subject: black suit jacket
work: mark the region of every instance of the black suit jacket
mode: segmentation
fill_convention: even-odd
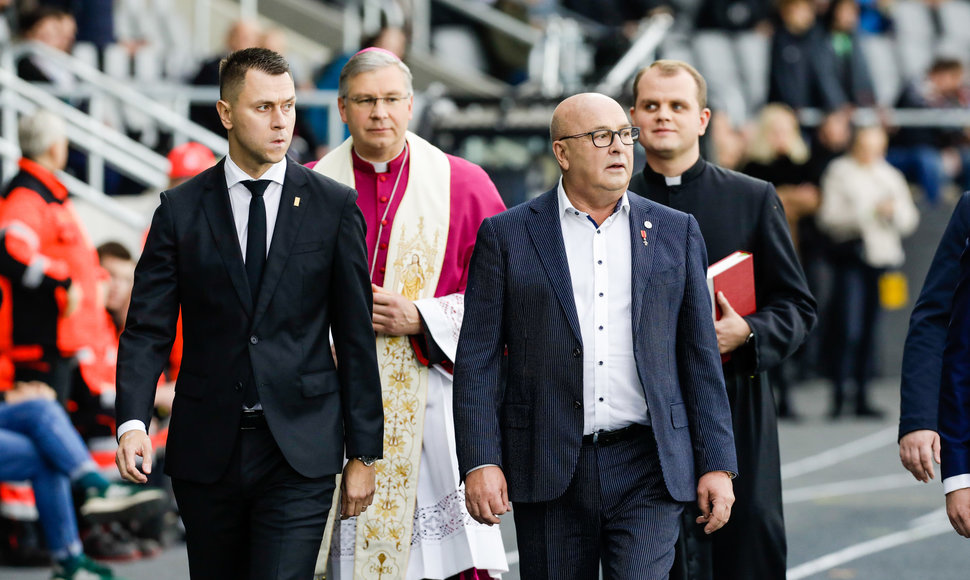
[[[166,471],[173,477],[202,482],[215,482],[227,465],[238,431],[245,381],[254,380],[272,434],[291,466],[305,477],[317,477],[340,472],[345,448],[348,456],[381,455],[383,422],[380,385],[371,320],[372,297],[367,273],[363,218],[356,205],[356,192],[290,161],[287,165],[280,206],[257,303],[254,307],[230,207],[222,162],[190,181],[162,194],[135,277],[127,325],[119,343],[117,417],[119,423],[135,418],[149,423],[155,386],[170,351],[181,306],[184,348],[167,445]],[[336,369],[327,334],[331,328],[340,367]]]

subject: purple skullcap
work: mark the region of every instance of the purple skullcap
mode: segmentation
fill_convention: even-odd
[[[364,53],[374,51],[379,52],[392,57],[396,60],[400,62],[400,58],[394,53],[386,49],[372,46],[373,47],[367,47],[360,50],[352,56],[355,57]]]

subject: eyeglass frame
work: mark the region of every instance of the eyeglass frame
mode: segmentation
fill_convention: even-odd
[[[609,147],[613,144],[614,140],[622,131],[631,130],[632,143],[624,143],[621,136],[620,140],[620,144],[633,146],[639,138],[640,128],[635,126],[628,126],[618,130],[600,129],[584,133],[557,138],[556,141],[590,136],[591,141],[595,148],[605,148]],[[610,133],[610,141],[604,145],[597,145],[594,134],[608,132]]]
[[[395,95],[379,97],[343,97],[348,101],[359,107],[372,110],[376,108],[379,102],[383,102],[385,107],[393,107],[403,103],[413,95],[409,93],[402,96],[395,96]],[[387,102],[390,98],[394,102]]]

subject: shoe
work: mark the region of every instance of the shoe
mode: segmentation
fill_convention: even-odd
[[[885,412],[876,408],[867,405],[863,405],[858,407],[855,412],[855,416],[862,418],[880,419],[885,417]]]
[[[149,558],[153,558],[161,554],[162,550],[161,544],[156,540],[145,538],[135,538],[136,544],[142,559]]]
[[[141,556],[141,552],[135,539],[116,523],[96,526],[83,536],[83,551],[91,557],[99,560],[118,561],[129,561],[138,560]]]
[[[88,521],[92,523],[102,523],[114,521],[149,518],[162,512],[167,508],[168,500],[164,491],[156,488],[147,488],[133,484],[117,483],[111,483],[103,493],[90,492],[87,498],[80,507],[80,514]]]
[[[90,559],[86,555],[82,554],[78,560],[74,561],[72,565],[68,568],[60,563],[55,563],[51,580],[122,580],[116,577],[110,569],[95,562]]]

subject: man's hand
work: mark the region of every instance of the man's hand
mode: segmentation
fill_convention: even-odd
[[[951,524],[956,532],[963,537],[970,538],[970,488],[962,488],[946,494],[946,510]]]
[[[486,466],[467,473],[465,484],[466,507],[470,515],[477,521],[484,524],[491,525],[500,523],[499,517],[512,509],[508,499],[506,479],[500,467],[494,466]]]
[[[376,488],[376,471],[374,466],[367,467],[361,460],[351,458],[345,466],[341,483],[341,519],[359,516],[372,503]]]
[[[373,321],[373,327],[376,332],[394,336],[405,336],[419,334],[421,330],[420,317],[417,308],[414,303],[402,295],[379,286],[372,284],[372,288],[374,296]]]
[[[116,453],[116,464],[123,479],[131,482],[145,484],[148,480],[146,474],[150,474],[152,467],[152,443],[146,432],[137,429],[126,432],[121,438]],[[142,457],[142,463],[141,472],[137,467],[136,457]]]
[[[15,404],[36,399],[44,399],[52,401],[56,399],[56,393],[50,386],[40,381],[21,381],[15,383],[13,389],[6,392],[5,401],[9,404]]]
[[[733,491],[733,484],[729,475],[724,471],[706,472],[699,480],[697,491],[697,502],[702,515],[695,520],[699,524],[705,523],[704,532],[710,534],[719,529],[727,523],[730,517],[731,511],[735,498]]]
[[[941,447],[939,434],[933,430],[923,429],[910,432],[902,437],[899,444],[899,455],[903,466],[919,481],[926,483],[935,477],[933,461],[938,465],[941,461]]]
[[[722,292],[717,292],[717,300],[722,312],[721,319],[714,322],[720,354],[726,354],[732,352],[744,343],[751,332],[750,326],[733,308]]]

